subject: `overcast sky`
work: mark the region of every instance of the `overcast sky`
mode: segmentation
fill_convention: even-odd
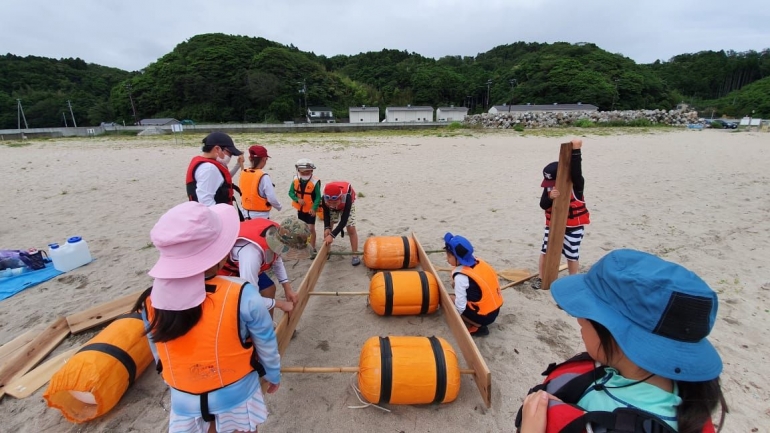
[[[259,37],[328,56],[391,49],[405,50],[436,58],[447,55],[475,55],[500,45],[516,42],[591,42],[610,52],[620,53],[640,63],[666,60],[677,54],[709,50],[732,49],[736,51],[759,50],[770,47],[770,10],[767,0],[745,0],[738,2],[707,0],[421,0],[271,0],[184,0],[71,0],[64,2],[45,0],[0,0],[0,53],[58,58],[78,57],[88,62],[130,70],[140,70],[170,51],[178,44],[198,34],[221,33]]]

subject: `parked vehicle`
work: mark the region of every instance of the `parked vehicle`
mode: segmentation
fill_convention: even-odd
[[[722,119],[715,119],[712,123],[712,127],[715,127],[725,129],[735,129],[738,127],[738,123],[726,121]]]

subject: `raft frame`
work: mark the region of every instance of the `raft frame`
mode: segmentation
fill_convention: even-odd
[[[491,393],[492,381],[491,372],[457,311],[454,307],[448,293],[435,268],[414,232],[410,235],[417,248],[419,263],[422,270],[433,274],[438,283],[439,293],[439,305],[444,307],[442,311],[448,326],[458,345],[466,363],[473,372],[474,381],[487,408],[491,408]],[[297,290],[298,300],[291,314],[283,315],[276,328],[276,333],[279,353],[283,356],[290,343],[293,334],[300,320],[322,271],[330,255],[330,246],[323,243]]]

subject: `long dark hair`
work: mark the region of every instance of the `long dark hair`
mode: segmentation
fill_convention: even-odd
[[[720,386],[719,377],[708,381],[696,382],[676,381],[682,402],[677,408],[678,433],[700,433],[718,404],[722,407],[719,424],[719,432],[722,429],[726,413],[729,411]],[[600,342],[600,347],[606,356],[606,360],[609,364],[612,358],[617,354],[618,347],[616,341],[608,329],[599,323],[589,319],[596,332]]]
[[[163,310],[155,308],[153,310],[153,316],[150,321],[150,325],[144,334],[149,334],[154,342],[167,342],[183,336],[188,332],[198,323],[202,316],[202,305],[197,306],[186,310],[178,311]],[[146,309],[146,301],[151,292],[152,286],[141,294],[134,305],[133,311],[140,312]]]

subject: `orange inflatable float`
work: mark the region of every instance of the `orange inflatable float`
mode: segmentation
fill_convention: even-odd
[[[128,388],[143,372],[153,359],[148,340],[144,333],[144,325],[140,313],[131,313],[118,318],[88,342],[52,377],[48,387],[43,396],[50,407],[60,410],[65,418],[72,422],[81,423],[97,418],[112,409],[118,402]]]
[[[450,344],[442,338],[434,337],[400,336],[372,337],[365,342],[360,355],[358,378],[359,389],[366,400],[375,404],[414,404],[447,403],[455,400],[460,390],[460,371],[456,354]]]
[[[375,274],[370,282],[369,295],[369,302],[374,312],[381,316],[429,314],[434,312],[438,309],[439,301],[438,284],[433,274],[422,271],[383,271]]]
[[[371,269],[386,270],[392,270],[414,268],[419,263],[419,259],[416,246],[414,240],[410,237],[404,236],[396,237],[370,237],[365,241],[363,258],[365,266]]]

